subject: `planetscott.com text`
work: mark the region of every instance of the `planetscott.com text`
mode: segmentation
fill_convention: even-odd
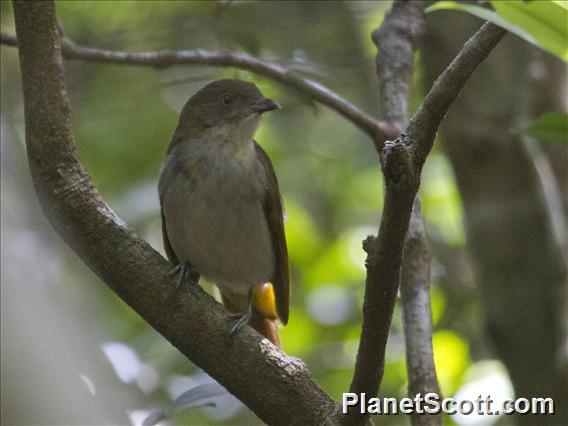
[[[441,398],[436,393],[418,394],[413,398],[403,398],[399,400],[395,398],[367,398],[366,394],[344,393],[342,400],[342,409],[344,414],[352,407],[362,414],[392,415],[397,414],[426,414],[469,415],[473,414],[490,416],[520,414],[529,414],[550,415],[554,414],[554,402],[552,398],[521,398],[496,402],[490,395],[480,395],[474,400],[457,400],[453,398]]]

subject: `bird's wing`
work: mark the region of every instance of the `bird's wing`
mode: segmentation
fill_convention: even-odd
[[[276,257],[276,263],[272,278],[276,301],[276,308],[279,319],[284,325],[288,322],[290,283],[288,257],[284,230],[282,201],[281,200],[276,176],[269,158],[262,148],[254,141],[257,158],[261,163],[266,172],[268,182],[263,201],[263,207],[267,223],[271,233],[272,242]]]
[[[167,232],[166,223],[166,219],[165,217],[163,203],[161,209],[162,228],[163,242],[164,248],[169,261],[174,265],[178,265],[180,263],[171,246]]]
[[[165,209],[165,195],[170,184],[173,180],[175,168],[173,168],[169,162],[169,155],[166,159],[166,165],[161,169],[158,185],[158,192],[161,212],[163,243],[164,248],[169,261],[175,266],[180,263],[171,245],[167,231]],[[176,139],[175,134],[168,150],[168,155],[171,149],[171,146],[176,143]]]

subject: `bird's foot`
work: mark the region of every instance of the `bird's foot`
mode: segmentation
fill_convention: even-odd
[[[177,265],[170,271],[169,275],[176,275],[176,289],[180,288],[181,284],[185,282],[196,285],[199,280],[199,274],[193,269],[192,265],[188,262],[184,262]]]
[[[233,314],[231,316],[235,321],[232,327],[231,326],[230,334],[232,335],[238,332],[246,325],[248,324],[251,318],[252,314],[251,309],[246,309],[248,310],[243,313]]]
[[[253,307],[252,302],[252,286],[248,293],[248,299],[247,306],[245,311],[240,313],[231,314],[230,317],[235,320],[234,324],[232,326],[230,331],[230,335],[233,335],[241,330],[245,326],[248,324],[252,316],[252,311]]]

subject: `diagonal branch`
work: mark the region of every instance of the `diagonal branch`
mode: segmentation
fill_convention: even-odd
[[[168,263],[115,214],[97,192],[77,156],[69,116],[70,109],[65,86],[54,2],[14,1],[14,7],[24,98],[26,141],[30,169],[36,192],[43,209],[58,233],[101,278],[110,288],[187,357],[213,377],[240,399],[268,424],[337,424],[337,404],[315,384],[305,366],[299,359],[287,357],[248,327],[236,336],[229,336],[230,320],[220,305],[197,286],[183,287],[176,292],[174,280],[168,276]]]
[[[386,184],[385,202],[378,237],[369,237],[364,244],[367,252],[367,274],[363,312],[363,324],[353,379],[349,391],[358,394],[365,393],[368,398],[376,395],[382,379],[385,352],[395,301],[400,279],[400,272],[405,237],[407,233],[413,202],[419,187],[421,170],[425,160],[431,149],[438,126],[470,75],[505,34],[500,28],[486,23],[467,43],[438,79],[426,97],[422,105],[411,120],[406,132],[392,142],[386,142],[380,151],[382,168]],[[366,421],[354,411],[350,411],[346,422],[358,424]],[[396,2],[391,13],[395,14],[403,8],[412,7],[412,2]]]
[[[468,78],[506,33],[506,31],[490,23],[486,22],[464,45],[460,52],[436,80],[420,107],[411,119],[406,133],[417,141],[417,147],[419,151],[415,158],[423,163],[432,147],[439,125],[448,110],[460,93]]]
[[[201,65],[217,67],[230,67],[242,69],[268,78],[277,82],[293,88],[337,112],[376,140],[382,144],[387,138],[395,137],[399,132],[390,123],[378,120],[359,109],[347,100],[320,83],[303,77],[279,64],[262,60],[244,53],[210,51],[201,49],[193,50],[146,52],[133,53],[120,51],[113,51],[75,45],[70,39],[61,39],[61,51],[64,58],[71,60],[82,60],[121,65],[148,66],[158,68],[164,68],[179,65]],[[1,32],[0,37],[1,44],[8,46],[17,46],[17,37]]]

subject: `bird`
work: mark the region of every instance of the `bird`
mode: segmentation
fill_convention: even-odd
[[[275,101],[265,98],[255,84],[241,80],[224,79],[211,82],[191,96],[181,111],[179,121],[167,150],[160,174],[158,188],[161,210],[163,241],[166,254],[173,266],[172,273],[177,275],[178,286],[183,282],[198,283],[201,276],[218,286],[223,305],[236,318],[230,333],[235,333],[247,324],[279,347],[280,343],[277,320],[286,326],[289,315],[290,277],[282,201],[275,172],[268,155],[253,138],[263,113],[281,108]]]

